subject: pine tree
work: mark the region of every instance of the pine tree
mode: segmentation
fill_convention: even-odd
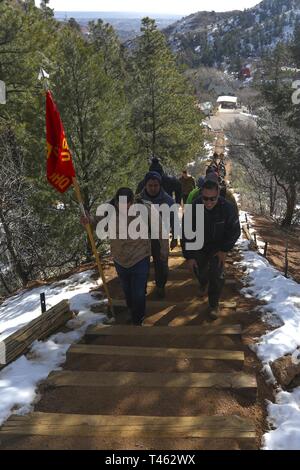
[[[79,33],[81,32],[81,27],[79,23],[77,22],[75,18],[71,17],[68,21],[69,28],[70,27],[74,29]]]
[[[96,22],[89,22],[89,30],[90,34],[89,39],[94,46],[96,51],[102,54],[103,58],[103,64],[105,72],[114,79],[124,79],[125,67],[122,47],[118,37],[113,27],[109,24],[100,19]]]
[[[44,18],[49,18],[54,16],[54,10],[49,7],[50,0],[41,0],[40,5],[40,9],[42,10]]]
[[[141,30],[142,34],[137,41],[137,47],[130,62],[132,73],[131,93],[132,101],[132,123],[134,127],[139,148],[139,154],[146,161],[150,156],[159,155],[163,161],[171,163],[177,167],[195,159],[202,149],[203,138],[200,127],[200,119],[196,106],[196,99],[192,94],[186,79],[178,70],[174,58],[167,45],[164,35],[158,31],[154,20],[147,18],[143,18]]]
[[[82,190],[85,204],[88,209],[95,209],[99,203],[112,196],[118,186],[125,186],[132,176],[132,160],[134,152],[134,139],[129,128],[129,109],[124,90],[124,83],[122,89],[120,81],[114,81],[105,69],[103,55],[97,51],[92,42],[88,42],[74,30],[66,26],[60,32],[57,47],[57,60],[60,65],[53,77],[53,89],[55,97],[60,108],[70,147],[73,153],[78,177]]]
[[[294,36],[291,47],[291,49],[295,63],[298,66],[296,67],[300,67],[300,21],[299,18],[295,25]]]

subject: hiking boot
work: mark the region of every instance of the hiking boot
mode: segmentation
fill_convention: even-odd
[[[156,287],[156,291],[155,292],[157,299],[164,299],[165,297],[165,288],[163,287]]]
[[[217,307],[209,307],[209,313],[210,317],[214,320],[217,320],[219,316],[219,306],[215,306]]]
[[[144,318],[136,320],[134,320],[132,322],[133,325],[138,326],[143,326],[143,324]]]

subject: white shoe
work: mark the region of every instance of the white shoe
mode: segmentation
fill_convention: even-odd
[[[219,308],[218,306],[213,308],[211,306],[209,309],[209,314],[213,320],[217,320],[219,316]]]
[[[107,317],[103,320],[103,324],[106,325],[112,325],[116,323],[116,318],[112,316],[113,317]]]

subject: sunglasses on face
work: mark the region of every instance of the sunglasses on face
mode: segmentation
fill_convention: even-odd
[[[208,202],[208,201],[213,202],[215,202],[218,198],[218,196],[212,197],[208,197],[204,196],[202,197],[203,201]]]

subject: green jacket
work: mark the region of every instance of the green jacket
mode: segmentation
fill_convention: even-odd
[[[234,195],[231,190],[227,188],[226,193],[225,199],[232,204],[235,208],[237,214],[239,214],[239,211],[237,203],[235,198]],[[195,188],[194,190],[190,192],[186,202],[186,204],[192,204],[195,199],[201,195],[201,191],[199,188]]]
[[[196,198],[200,196],[201,190],[198,188],[193,189],[191,192],[190,192],[186,202],[186,204],[192,204],[192,203]]]

